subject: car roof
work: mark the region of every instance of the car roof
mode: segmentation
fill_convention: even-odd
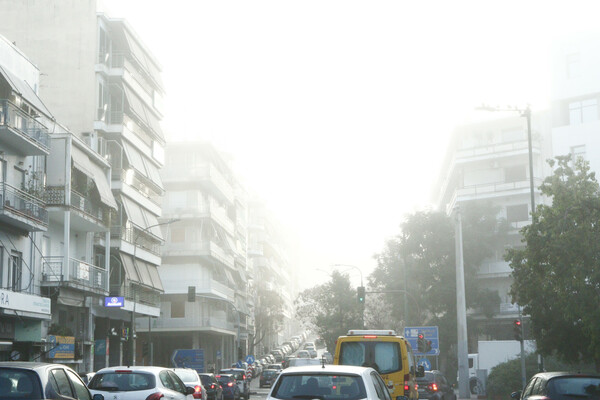
[[[157,373],[163,370],[166,370],[170,368],[151,366],[114,366],[112,367],[108,367],[100,369],[95,373],[104,373],[128,370],[134,372],[146,372]]]
[[[564,371],[553,371],[551,372],[543,372],[535,374],[534,377],[541,377],[545,379],[550,379],[558,377],[599,377],[600,379],[600,375],[595,374],[581,373],[572,372]]]
[[[51,363],[38,362],[16,361],[4,361],[0,363],[0,367],[15,368],[34,370],[50,368],[51,367],[66,367],[61,364]]]
[[[370,371],[376,371],[372,368],[368,367],[353,366],[345,365],[335,365],[328,364],[324,365],[314,365],[306,366],[290,367],[282,371],[281,374],[288,374],[309,373],[320,374],[318,373],[329,374],[333,373],[350,374],[354,374],[361,375],[366,373],[370,373]]]

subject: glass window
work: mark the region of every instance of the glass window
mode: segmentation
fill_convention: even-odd
[[[168,371],[168,373],[173,381],[176,392],[177,391],[181,393],[185,393],[186,391],[185,385],[184,385],[179,377],[172,371]]]
[[[164,387],[165,387],[172,390],[176,390],[175,384],[174,383],[172,379],[166,370],[159,372],[159,378]]]
[[[522,398],[525,398],[533,393],[533,388],[538,379],[539,378],[533,378],[526,387],[524,391],[523,392]]]
[[[22,256],[20,252],[13,251],[11,254],[11,263],[10,272],[11,276],[10,281],[11,289],[14,291],[20,291],[22,286]]]
[[[523,181],[527,180],[526,165],[518,165],[504,168],[505,182],[510,183],[516,182]]]
[[[276,385],[273,389],[271,396],[279,399],[302,398],[308,398],[313,395],[328,400],[356,400],[366,398],[366,391],[364,383],[361,377],[356,375],[335,375],[302,373],[300,374],[287,374],[280,377]]]
[[[81,381],[80,377],[69,370],[65,370],[68,376],[76,393],[76,398],[79,400],[90,400],[91,398],[90,394],[84,383]]]
[[[118,373],[108,372],[101,374],[97,374],[93,377],[88,386],[90,389],[103,390],[109,388],[112,390],[117,389],[120,391],[135,391],[148,390],[155,387],[155,379],[153,375],[148,373]]]
[[[70,397],[74,397],[70,383],[68,377],[63,369],[55,369],[51,371],[51,373],[55,380],[57,386],[56,388],[58,393],[64,396]]]
[[[579,146],[575,146],[571,147],[572,162],[574,162],[579,158],[581,158],[585,159],[586,150],[586,146],[584,145],[577,145]]]
[[[517,222],[526,221],[529,219],[528,206],[527,204],[522,204],[518,205],[508,206],[506,208],[507,222]]]
[[[171,304],[171,318],[184,318],[185,316],[185,302],[181,301],[172,301]]]
[[[387,388],[385,383],[382,378],[379,374],[373,374],[375,377],[375,379],[379,384],[381,388],[381,390],[383,394],[383,399],[386,400],[391,400],[391,397],[389,392]]]
[[[569,125],[576,125],[584,123],[598,120],[598,108],[597,99],[588,99],[586,100],[573,102],[569,103]]]
[[[37,399],[42,398],[41,386],[36,373],[31,371],[17,368],[13,368],[3,367],[0,371],[0,399],[7,399],[19,398],[28,399]]]
[[[383,391],[380,384],[379,383],[376,378],[377,373],[371,373],[371,377],[377,394],[377,397],[382,400],[384,400],[384,396]]]

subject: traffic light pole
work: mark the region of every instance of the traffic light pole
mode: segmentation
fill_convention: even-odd
[[[524,390],[526,385],[526,373],[525,358],[524,343],[523,326],[521,312],[521,308],[519,304],[519,318],[521,322],[520,327],[521,330],[520,345],[521,370],[522,390]]]

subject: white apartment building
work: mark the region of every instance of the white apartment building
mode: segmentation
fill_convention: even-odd
[[[50,299],[43,296],[39,281],[42,257],[42,236],[47,233],[49,222],[48,212],[43,200],[43,191],[45,172],[45,158],[50,152],[50,131],[54,124],[52,116],[37,94],[39,86],[39,71],[33,63],[7,39],[0,35],[0,360],[34,360],[46,350],[45,342],[52,309]]]
[[[497,244],[496,253],[480,266],[477,277],[482,287],[496,291],[500,297],[500,307],[491,321],[484,317],[479,310],[469,310],[469,314],[478,320],[478,329],[483,335],[478,338],[470,338],[475,345],[478,339],[512,339],[512,322],[519,314],[518,305],[513,304],[509,292],[512,281],[510,265],[503,258],[506,248],[521,246],[519,229],[530,223],[531,201],[528,139],[526,118],[512,112],[503,114],[501,118],[462,126],[455,129],[440,170],[440,176],[436,185],[434,200],[438,208],[450,214],[456,206],[464,206],[471,202],[486,201],[499,208],[498,217],[506,219],[510,223],[511,231],[506,242]],[[551,150],[549,119],[547,113],[533,113],[532,118],[532,147],[535,194],[536,205],[540,203],[540,194],[538,188],[547,172],[545,162]]]
[[[110,265],[108,295],[125,299],[123,307],[109,308],[94,296],[90,307],[93,317],[89,326],[96,354],[84,354],[80,362],[87,366],[93,357],[93,371],[106,365],[135,364],[137,359],[143,362],[140,346],[136,347],[134,319],[142,316],[150,318],[159,316],[159,296],[163,290],[158,271],[161,262],[160,249],[163,239],[158,220],[161,214],[161,197],[164,192],[158,170],[163,166],[165,140],[161,128],[163,87],[160,76],[160,65],[126,21],[112,18],[98,11],[97,0],[62,0],[47,2],[28,0],[2,0],[3,21],[0,32],[28,55],[41,71],[40,96],[56,118],[68,127],[69,131],[89,145],[94,154],[85,152],[89,159],[107,171],[98,156],[105,159],[111,167],[111,187],[117,207],[110,219],[110,253],[103,252],[102,248],[108,246],[105,231],[94,232],[91,253],[68,255],[97,268],[108,259]],[[75,176],[87,175],[74,155],[72,170]],[[114,206],[108,198],[105,188],[100,193],[102,206]],[[77,230],[72,230],[70,235],[77,235],[77,241],[82,239]],[[57,243],[50,243],[49,248],[57,248]],[[147,329],[148,324],[141,324],[140,329]],[[94,179],[98,190],[102,185]],[[71,237],[63,243],[75,241]]]
[[[156,362],[166,364],[175,349],[198,349],[203,351],[204,371],[228,366],[247,355],[249,338],[252,334],[253,322],[250,312],[251,300],[248,295],[248,278],[246,268],[246,237],[247,215],[245,192],[237,180],[227,158],[211,144],[206,142],[179,142],[167,144],[165,168],[161,171],[166,191],[163,207],[163,221],[173,221],[166,230],[166,242],[163,253],[163,264],[160,270],[165,292],[161,299],[161,316],[152,324],[152,341],[154,345]]]

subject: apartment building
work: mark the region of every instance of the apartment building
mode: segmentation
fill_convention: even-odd
[[[256,354],[265,354],[293,336],[299,334],[294,323],[294,316],[293,301],[297,292],[295,288],[291,263],[283,229],[270,212],[265,202],[257,197],[253,197],[248,204],[248,259],[253,278],[252,290],[255,295],[261,290],[274,291],[280,299],[284,316],[283,325],[278,333],[271,332],[262,340],[255,350]],[[260,303],[255,306],[260,307]]]
[[[481,332],[482,336],[469,339],[476,345],[477,339],[494,340],[512,340],[512,321],[519,316],[519,305],[513,304],[509,292],[512,281],[510,267],[503,257],[506,248],[522,246],[519,229],[530,223],[531,201],[527,120],[516,112],[507,112],[495,119],[464,125],[455,129],[442,164],[434,195],[434,201],[438,208],[450,214],[456,206],[466,206],[473,202],[488,202],[500,209],[498,217],[508,220],[511,228],[506,242],[498,243],[494,254],[480,266],[477,276],[481,286],[497,292],[501,300],[500,307],[491,321],[484,317],[479,310],[469,310],[470,317],[477,321],[477,331]],[[541,201],[538,188],[548,171],[545,161],[551,153],[551,143],[548,112],[532,114],[532,143],[534,192],[536,205]]]
[[[163,221],[175,221],[168,226],[163,254],[163,264],[159,272],[165,289],[161,299],[161,316],[153,321],[151,328],[151,342],[155,350],[154,359],[156,363],[168,363],[174,349],[202,349],[205,369],[217,369],[227,366],[248,354],[248,339],[253,325],[250,314],[251,301],[248,296],[248,278],[246,268],[246,205],[245,192],[237,180],[226,156],[208,142],[179,142],[167,144],[165,168],[161,171],[166,191],[163,207]]]
[[[46,350],[45,341],[52,309],[50,299],[43,295],[39,282],[42,257],[42,238],[48,230],[49,218],[43,197],[45,170],[45,158],[50,152],[50,132],[55,124],[52,115],[38,96],[39,80],[39,71],[29,59],[7,39],[0,35],[0,360],[34,360]]]
[[[165,138],[161,129],[163,87],[160,77],[160,66],[130,25],[125,20],[112,18],[98,10],[97,0],[64,0],[49,2],[29,0],[3,0],[3,22],[0,32],[27,54],[42,72],[40,96],[56,118],[67,126],[73,136],[82,140],[92,151],[83,153],[105,173],[105,164],[99,158],[104,158],[110,167],[110,185],[116,204],[110,204],[106,188],[102,189],[100,201],[103,206],[117,207],[110,219],[110,241],[103,230],[93,231],[92,247],[83,254],[69,254],[73,259],[98,267],[107,260],[111,266],[108,275],[108,293],[110,297],[124,297],[122,307],[109,308],[93,299],[91,323],[87,324],[95,346],[95,354],[84,354],[83,363],[90,363],[92,357],[94,370],[106,365],[135,364],[142,350],[136,347],[135,317],[157,317],[159,313],[159,296],[163,290],[158,271],[161,262],[160,247],[163,239],[158,220],[161,214],[161,198],[164,192],[158,170],[163,166]],[[87,174],[79,164],[80,146],[74,145],[71,174],[76,177]],[[81,240],[78,230],[70,229],[70,235],[77,235],[77,239],[63,239],[64,243]],[[99,171],[86,171],[95,176]],[[73,261],[64,259],[65,266]],[[66,222],[61,229],[67,231]],[[103,250],[108,245],[110,252]]]

